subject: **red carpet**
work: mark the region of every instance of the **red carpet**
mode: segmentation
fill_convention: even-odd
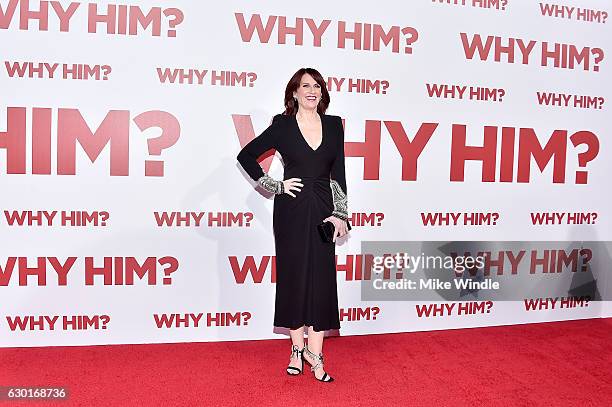
[[[67,386],[71,393],[68,402],[0,402],[0,405],[119,406],[143,406],[274,405],[293,406],[305,403],[309,405],[459,406],[463,405],[506,406],[579,406],[608,405],[612,399],[612,318],[575,321],[429,332],[326,338],[324,349],[327,370],[337,380],[332,383],[318,383],[308,368],[305,375],[290,378],[284,371],[290,352],[289,339],[240,342],[0,349],[0,385],[48,385]]]

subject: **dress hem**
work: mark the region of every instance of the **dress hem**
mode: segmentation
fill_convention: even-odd
[[[273,326],[276,327],[283,328],[287,328],[293,330],[298,329],[302,327],[312,326],[315,331],[337,330],[341,329],[340,325],[336,326],[325,327],[321,328],[320,324],[316,326],[311,323],[304,323],[301,325],[296,326],[292,326],[289,324],[280,324],[274,323]]]

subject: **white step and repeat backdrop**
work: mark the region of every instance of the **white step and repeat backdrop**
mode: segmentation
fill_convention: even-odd
[[[74,345],[263,339],[283,337],[272,327],[275,281],[272,199],[261,194],[235,160],[239,149],[268,126],[273,115],[281,112],[285,84],[299,67],[315,67],[326,79],[332,102],[327,112],[344,119],[348,193],[353,231],[336,246],[342,329],[329,334],[348,335],[458,328],[611,316],[609,265],[608,241],[612,240],[610,113],[611,4],[607,1],[564,1],[552,3],[516,0],[345,2],[266,2],[142,1],[107,2],[0,0],[0,38],[2,61],[0,72],[0,346]],[[484,275],[529,291],[492,299],[474,294],[467,303],[437,290],[413,300],[361,294],[380,275],[371,271],[375,246],[390,253],[399,241],[417,250],[440,243],[490,254]],[[280,155],[267,156],[260,164],[276,178],[283,176]]]

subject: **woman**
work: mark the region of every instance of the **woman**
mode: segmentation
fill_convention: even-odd
[[[330,101],[323,77],[316,69],[302,68],[293,75],[285,88],[285,114],[277,114],[268,128],[244,147],[236,158],[251,178],[268,191],[274,193],[273,229],[275,238],[277,282],[275,302],[274,325],[289,328],[292,345],[288,374],[295,375],[303,372],[305,361],[309,363],[316,379],[329,383],[334,380],[323,368],[322,346],[325,329],[340,329],[335,264],[335,239],[347,233],[348,216],[344,159],[344,132],[340,116],[324,115]],[[257,160],[260,155],[272,148],[282,155],[284,167],[283,180],[275,180],[263,171]],[[332,243],[325,243],[318,234],[317,225],[323,221],[331,221],[335,229]],[[308,325],[308,344],[304,347],[304,329]]]

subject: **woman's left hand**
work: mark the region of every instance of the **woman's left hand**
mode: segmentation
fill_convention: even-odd
[[[335,216],[330,216],[323,220],[324,221],[330,221],[334,224],[335,228],[333,239],[333,243],[334,242],[336,241],[336,237],[340,237],[343,236],[348,233],[348,229],[347,226],[346,221],[343,220]]]

